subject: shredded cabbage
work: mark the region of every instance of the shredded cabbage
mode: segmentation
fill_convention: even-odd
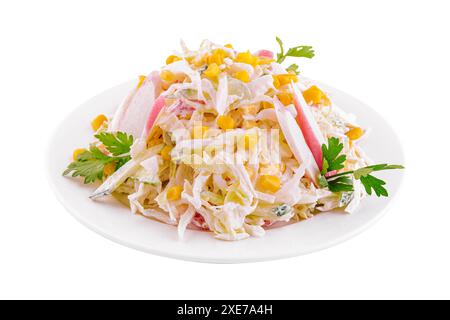
[[[294,77],[296,83],[284,83],[279,86],[274,86],[274,77],[289,75],[285,68],[276,62],[261,63],[259,57],[248,53],[253,62],[237,61],[238,51],[204,40],[197,51],[190,50],[183,41],[177,59],[162,68],[161,79],[158,72],[154,73],[155,84],[149,83],[150,88],[161,87],[161,95],[166,100],[163,109],[159,112],[148,137],[137,137],[131,149],[131,160],[110,176],[92,195],[93,199],[116,192],[126,197],[132,212],[170,224],[177,225],[179,238],[183,238],[187,228],[200,228],[211,231],[217,239],[230,241],[263,236],[268,226],[307,219],[320,211],[343,210],[349,213],[355,212],[366,193],[360,182],[355,180],[353,192],[334,193],[318,185],[319,168],[307,142],[308,138],[298,124],[299,117],[305,116],[313,133],[323,141],[330,137],[338,137],[342,141],[347,159],[345,170],[353,170],[371,163],[357,141],[350,141],[346,134],[350,128],[358,126],[354,116],[345,113],[333,103],[329,104],[308,104],[301,94],[314,83],[302,77]],[[139,91],[136,87],[127,97],[111,123],[111,129],[130,126],[126,118],[128,105]],[[281,96],[294,96],[294,92],[299,98],[299,104],[282,102]],[[206,71],[212,63],[218,64],[219,74],[213,75]],[[136,115],[132,115],[136,123],[146,122]],[[236,74],[247,74],[247,82]]]

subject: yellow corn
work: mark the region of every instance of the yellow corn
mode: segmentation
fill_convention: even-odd
[[[220,74],[220,70],[219,66],[215,63],[213,63],[209,65],[207,69],[203,74],[208,78],[212,80],[216,80],[219,74]]]
[[[235,59],[236,62],[244,63],[249,64],[253,66],[256,66],[258,63],[258,58],[254,56],[248,51],[247,52],[239,53],[237,55]]]
[[[244,136],[245,146],[245,148],[249,149],[253,149],[258,143],[258,135],[254,133],[249,133]]]
[[[314,85],[309,88],[303,92],[303,96],[308,104],[314,104],[316,105],[321,104],[326,105],[330,105],[330,102],[328,98],[324,92],[320,90],[317,86]]]
[[[139,89],[142,85],[146,78],[146,76],[142,75],[139,76],[139,81],[137,85],[137,89]]]
[[[224,47],[231,49],[234,49],[232,44],[226,44]]]
[[[98,115],[91,123],[92,128],[94,131],[98,131],[101,127],[107,120],[107,117],[105,115],[101,114],[102,115]]]
[[[73,160],[75,161],[79,158],[77,157],[88,150],[84,149],[80,148],[81,149],[77,149],[73,151]]]
[[[233,129],[235,125],[235,123],[232,117],[224,115],[218,117],[217,122],[218,126],[223,130],[226,130]]]
[[[364,132],[361,128],[357,127],[353,127],[355,128],[352,128],[346,133],[347,137],[351,140],[356,140],[360,138],[364,133]]]
[[[261,104],[263,109],[267,109],[274,108],[274,105],[273,104],[269,102],[263,101]]]
[[[250,77],[247,71],[243,70],[238,72],[237,71],[234,75],[234,79],[235,78],[245,83],[248,83],[250,81]]]
[[[173,148],[171,146],[167,145],[161,150],[161,156],[163,159],[164,160],[171,160],[171,156],[170,154]]]
[[[209,128],[205,126],[195,126],[192,130],[192,136],[194,139],[197,138],[202,138],[204,137],[206,133]]]
[[[221,65],[224,63],[224,60],[227,55],[226,51],[225,51],[222,49],[215,49],[212,54],[207,57],[207,63],[210,64],[215,63],[220,66]]]
[[[106,164],[103,171],[105,177],[108,177],[113,174],[116,170],[116,163],[112,162],[107,164]]]
[[[263,192],[274,193],[278,191],[281,187],[281,181],[279,177],[274,175],[263,175],[259,177],[257,184],[258,189]]]
[[[169,188],[167,192],[167,200],[171,201],[175,201],[180,199],[181,198],[181,194],[183,190],[183,187],[181,186],[174,186],[170,188]]]
[[[273,76],[273,84],[276,89],[278,89],[281,85],[278,77],[274,75]]]
[[[162,80],[170,83],[174,81],[175,79],[175,74],[172,72],[168,70],[163,70],[160,75],[160,76]]]
[[[293,97],[291,93],[286,92],[282,92],[277,95],[277,96],[280,101],[283,105],[287,106],[293,103]]]
[[[298,80],[297,76],[294,74],[280,74],[276,76],[279,80],[281,86],[288,84],[292,83],[290,82],[297,82]]]
[[[170,55],[166,60],[166,64],[168,65],[174,62],[182,60],[183,59],[175,55]]]

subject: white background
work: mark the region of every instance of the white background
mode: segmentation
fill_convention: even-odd
[[[150,299],[221,298],[287,299],[322,298],[450,298],[450,210],[448,204],[449,167],[448,134],[450,60],[448,1],[263,1],[130,1],[2,1],[0,5],[0,105],[1,115],[0,178],[0,298],[146,298]],[[372,228],[355,238],[333,248],[306,256],[273,262],[242,265],[208,265],[161,258],[122,247],[93,233],[74,220],[57,201],[48,187],[43,167],[45,148],[52,130],[75,107],[98,92],[158,68],[182,38],[193,48],[205,38],[222,43],[231,42],[238,48],[255,50],[261,48],[276,49],[275,35],[279,35],[288,45],[312,44],[318,53],[313,60],[299,61],[304,74],[348,92],[377,109],[396,129],[403,143],[407,159],[406,180],[400,195],[386,216]]]

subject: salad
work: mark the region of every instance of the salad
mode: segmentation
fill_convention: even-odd
[[[373,174],[380,170],[402,169],[401,165],[375,164],[367,157],[359,143],[368,132],[358,124],[354,116],[347,114],[334,104],[331,97],[319,87],[301,75],[297,64],[283,65],[286,59],[314,57],[314,52],[311,46],[297,46],[285,50],[283,43],[278,37],[279,52],[276,56],[270,50],[240,51],[229,44],[219,45],[206,40],[202,42],[198,50],[190,50],[182,41],[181,51],[169,56],[160,70],[138,78],[132,89],[111,117],[100,115],[92,121],[95,139],[88,148],[75,150],[70,164],[64,174],[83,178],[85,184],[96,183],[100,184],[90,197],[94,200],[111,195],[124,199],[133,213],[177,226],[180,239],[188,227],[211,232],[218,240],[239,240],[254,236],[263,236],[270,227],[311,218],[317,213],[338,209],[350,213],[355,211],[364,197],[370,195],[389,196],[384,182]]]

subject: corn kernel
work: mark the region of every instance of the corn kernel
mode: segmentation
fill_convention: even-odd
[[[223,130],[226,130],[233,129],[235,125],[235,123],[232,117],[224,115],[218,117],[217,122],[218,126]]]
[[[137,85],[137,88],[135,89],[139,89],[142,85],[146,78],[146,76],[142,75],[140,75],[138,79],[139,79],[139,81]]]
[[[209,65],[207,69],[203,74],[208,78],[212,80],[216,80],[219,74],[220,74],[220,70],[219,66],[215,63],[213,63]]]
[[[244,135],[245,148],[249,149],[253,149],[258,143],[258,135],[254,133]]]
[[[237,71],[234,75],[234,79],[235,78],[245,83],[248,83],[250,81],[250,77],[247,71],[243,70],[238,72]]]
[[[297,82],[298,80],[297,76],[294,74],[280,74],[276,76],[279,79],[280,85],[281,86],[292,83],[291,82]]]
[[[92,128],[95,132],[98,131],[107,120],[107,117],[105,115],[101,114],[102,115],[98,115],[91,123]]]
[[[172,72],[168,70],[163,70],[160,75],[160,76],[162,80],[170,83],[174,81],[175,79],[175,74]]]
[[[106,164],[103,171],[105,177],[108,177],[112,175],[116,170],[116,163],[112,162],[107,164]]]
[[[352,140],[356,140],[360,138],[364,133],[364,132],[361,128],[357,127],[353,127],[355,128],[351,128],[346,134],[348,138]]]
[[[195,126],[192,130],[192,137],[195,138],[202,138],[204,137],[206,133],[209,128],[205,126]]]
[[[263,175],[259,177],[257,184],[258,189],[261,191],[270,193],[274,193],[278,191],[281,187],[281,181],[279,177],[274,175]]]
[[[226,51],[225,51],[222,49],[215,49],[212,54],[207,57],[207,63],[210,64],[215,63],[219,66],[223,64],[224,63],[224,59],[227,55]]]
[[[258,62],[258,58],[254,56],[248,51],[247,52],[239,53],[237,55],[235,59],[236,62],[244,63],[256,66]]]
[[[175,55],[170,55],[166,60],[166,64],[168,65],[174,62],[182,60],[183,59]]]
[[[232,44],[226,44],[224,47],[231,49],[234,49]]]
[[[180,199],[181,198],[181,194],[183,190],[183,187],[181,186],[174,186],[170,188],[169,188],[167,192],[167,200],[171,201],[175,201]]]
[[[187,57],[183,58],[190,64],[193,64],[196,57],[194,56],[189,56],[191,57]]]
[[[263,109],[267,109],[274,108],[274,105],[273,104],[269,102],[263,101],[261,104]]]
[[[84,149],[80,148],[81,149],[77,149],[73,151],[73,160],[75,161],[79,158],[77,157],[88,150]]]
[[[324,92],[320,90],[317,86],[314,85],[309,88],[303,92],[303,96],[308,104],[313,104],[317,105],[319,104],[330,105],[330,102],[328,98]]]
[[[161,156],[163,160],[171,160],[171,156],[170,154],[173,148],[171,146],[167,145],[161,150]]]
[[[280,101],[283,105],[287,106],[293,103],[293,97],[291,93],[286,92],[282,92],[277,95],[277,96]]]
[[[274,75],[273,76],[273,84],[276,89],[278,89],[281,85],[278,77]]]

